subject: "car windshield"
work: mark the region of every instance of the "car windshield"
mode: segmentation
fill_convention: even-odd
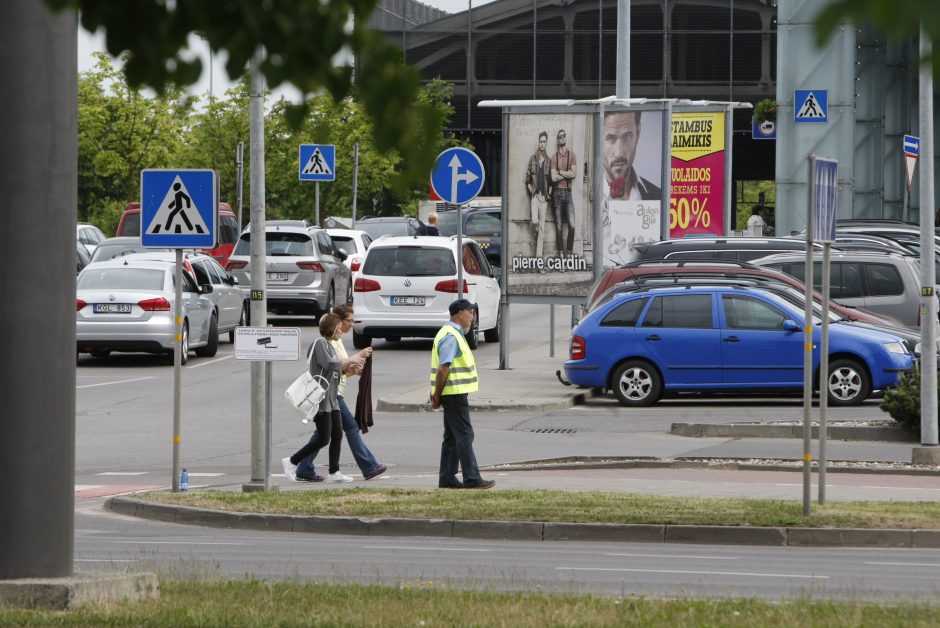
[[[441,236],[451,236],[457,233],[457,211],[450,211],[448,212],[441,212],[438,216],[438,229]]]
[[[160,251],[168,251],[171,249],[163,249],[145,248],[139,243],[131,243],[125,242],[123,243],[101,243],[96,249],[92,257],[91,261],[96,262],[101,261],[105,261],[130,254],[136,253]]]
[[[305,233],[268,231],[265,235],[267,256],[295,256],[310,257],[314,255],[313,243],[310,237]],[[240,238],[233,251],[233,255],[250,256],[250,232],[245,232]]]
[[[363,270],[364,275],[387,276],[452,276],[456,274],[456,266],[453,253],[450,249],[437,247],[387,247],[370,249]]]
[[[356,223],[356,228],[367,232],[371,237],[376,238],[385,235],[399,236],[414,235],[410,232],[408,223],[404,221],[384,222],[386,221],[362,221]]]
[[[128,267],[114,267],[97,269],[88,268],[80,275],[77,285],[77,290],[90,290],[94,289],[115,290],[127,289],[131,290],[162,291],[164,286],[164,271],[157,269],[136,268]]]
[[[219,219],[218,240],[220,244],[234,244],[238,238],[240,230],[237,218],[226,214],[220,214]]]

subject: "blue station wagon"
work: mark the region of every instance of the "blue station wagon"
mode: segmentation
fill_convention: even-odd
[[[568,378],[573,384],[612,390],[622,406],[648,406],[667,393],[721,391],[781,393],[803,390],[803,311],[772,293],[757,288],[734,286],[717,287],[687,286],[674,288],[654,288],[618,295],[586,317],[574,328],[570,346],[570,358],[564,366]],[[829,325],[829,374],[826,387],[831,405],[855,405],[866,399],[873,392],[899,384],[899,373],[911,370],[915,358],[899,337],[878,331],[837,323]],[[821,320],[814,317],[814,343],[813,364],[818,388],[819,349]]]

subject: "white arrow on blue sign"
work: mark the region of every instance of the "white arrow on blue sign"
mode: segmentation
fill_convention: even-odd
[[[919,149],[920,141],[919,137],[907,135],[904,135],[903,140],[903,150],[906,155],[917,157],[919,154]]]
[[[215,248],[217,241],[218,211],[218,180],[214,170],[187,170],[147,169],[141,171],[141,244],[145,247],[174,248]]]
[[[438,157],[433,168],[431,178],[431,185],[434,191],[441,199],[450,204],[464,204],[469,202],[479,195],[485,180],[484,168],[481,160],[473,151],[460,147],[444,150]]]

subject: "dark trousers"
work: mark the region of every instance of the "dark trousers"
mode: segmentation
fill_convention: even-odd
[[[558,188],[554,190],[553,201],[554,212],[556,221],[557,239],[557,246],[560,253],[565,251],[572,254],[575,234],[575,211],[571,191],[567,189]],[[568,227],[567,242],[563,244],[563,227],[566,223]]]
[[[441,451],[441,459],[439,473],[439,486],[455,485],[458,464],[462,472],[464,482],[476,483],[482,481],[472,445],[474,438],[474,434],[470,419],[468,399],[467,393],[441,396],[444,419],[444,433]]]
[[[343,435],[341,413],[337,411],[318,413],[314,419],[316,430],[314,437],[303,447],[290,457],[291,464],[298,465],[310,454],[314,454],[329,444],[329,473],[335,473],[339,471],[339,460]]]

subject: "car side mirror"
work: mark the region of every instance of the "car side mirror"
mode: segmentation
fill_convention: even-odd
[[[334,249],[334,255],[342,261],[346,260],[348,256],[344,251],[338,249]]]
[[[783,321],[782,326],[785,332],[796,332],[800,331],[800,327],[798,323],[791,319],[787,319]]]
[[[199,293],[202,294],[208,294],[213,292],[213,286],[210,284],[201,284],[199,288]]]
[[[232,286],[237,286],[239,283],[238,278],[232,275],[227,275],[225,279],[225,282]]]

